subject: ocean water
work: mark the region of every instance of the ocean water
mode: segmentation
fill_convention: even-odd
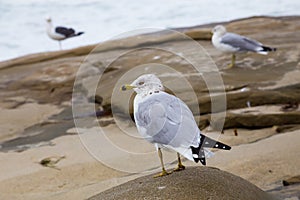
[[[143,28],[166,28],[191,26],[214,22],[227,21],[245,17],[261,15],[275,16],[300,15],[300,0],[253,0],[249,1],[233,0],[124,0],[113,1],[105,0],[31,0],[0,0],[0,61],[25,55],[40,52],[54,51],[59,49],[58,42],[52,40],[47,36],[45,31],[46,25],[45,18],[51,15],[54,25],[60,25],[72,27],[76,30],[85,32],[83,36],[62,41],[63,49],[68,49],[80,46],[102,42],[125,32]]]

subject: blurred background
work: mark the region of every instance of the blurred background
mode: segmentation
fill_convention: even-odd
[[[123,0],[114,1],[78,0],[53,0],[49,1],[33,0],[0,0],[0,61],[32,53],[59,50],[57,42],[51,40],[46,34],[46,24],[45,19],[50,16],[52,18],[54,26],[59,25],[73,28],[78,31],[85,31],[84,35],[80,37],[76,37],[69,40],[63,41],[63,48],[68,49],[89,44],[93,44],[107,40],[121,33],[139,28],[151,27],[156,28],[162,28],[183,27],[215,22],[230,20],[252,16],[263,15],[272,16],[299,15],[300,0],[254,0],[250,1],[228,0],[224,1],[216,0],[200,0],[196,1],[188,0],[145,0],[141,1]]]

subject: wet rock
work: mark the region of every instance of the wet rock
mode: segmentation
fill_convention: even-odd
[[[300,112],[296,112],[294,113],[284,113],[280,114],[276,113],[272,114],[241,114],[227,113],[227,115],[225,121],[224,128],[244,128],[255,129],[260,128],[271,127],[275,125],[299,124],[300,124]]]
[[[299,184],[300,182],[300,174],[299,176],[295,176],[284,180],[282,182],[283,186],[287,186],[295,184]]]
[[[271,190],[268,190],[267,192],[273,195],[285,200],[299,200],[300,194],[300,176],[298,175],[299,176],[294,176],[289,178],[282,181],[282,186],[277,187]]]
[[[274,126],[275,131],[278,133],[283,133],[293,131],[300,129],[300,125],[298,124],[290,124],[288,125]]]
[[[212,99],[218,102],[218,98],[223,89],[226,93],[226,109],[241,109],[247,107],[263,105],[289,105],[289,102],[300,102],[300,85],[295,72],[299,73],[299,60],[298,51],[300,42],[299,17],[255,17],[226,23],[228,30],[254,38],[267,44],[276,44],[278,51],[267,56],[252,54],[238,55],[237,67],[229,70],[224,69],[223,65],[227,64],[229,56],[215,50],[209,41],[210,31],[214,24],[178,29],[176,30],[189,36],[196,40],[212,58],[219,69],[218,73],[223,79],[224,87],[218,86],[208,89],[205,80],[211,78],[210,68],[211,60],[209,56],[203,58],[199,63],[201,74],[181,55],[174,54],[172,50],[177,49],[193,57],[198,49],[192,48],[186,38],[165,31],[129,37],[74,49],[36,54],[22,57],[0,63],[0,103],[5,108],[18,109],[18,106],[30,99],[41,104],[47,103],[71,108],[64,102],[73,102],[80,101],[82,107],[90,103],[88,98],[99,93],[103,99],[96,100],[97,103],[102,103],[102,108],[96,108],[99,117],[111,115],[111,107],[117,108],[118,115],[123,116],[128,106],[132,115],[132,100],[134,96],[128,96],[117,92],[120,86],[118,81],[122,78],[124,74],[130,71],[128,80],[136,78],[140,73],[153,72],[146,67],[137,72],[133,68],[151,63],[168,66],[177,72],[167,72],[156,67],[156,73],[160,75],[168,89],[186,102],[196,116],[201,115],[199,125],[202,129],[210,125],[211,117],[211,105]],[[276,125],[298,124],[298,109],[292,105],[292,111],[288,108],[286,113],[251,115],[251,113],[237,114],[228,113],[224,128],[258,128]],[[63,131],[59,133],[55,129],[71,126],[72,112],[68,117],[58,125],[51,127],[51,134],[60,136],[67,133]],[[82,113],[75,113],[79,116],[87,117],[95,113],[83,108]],[[178,84],[179,79],[178,72],[190,85]],[[216,104],[214,112],[224,111],[224,106]],[[118,102],[111,101],[112,91],[116,91]],[[10,99],[17,96],[26,101],[11,101]],[[79,94],[72,92],[81,85],[82,89]],[[49,133],[50,125],[41,128],[49,128],[43,131]],[[74,85],[75,78],[79,78],[79,83]],[[90,87],[96,85],[96,92]],[[197,96],[192,98],[191,94]],[[38,125],[44,122],[37,122]]]
[[[103,99],[104,98],[99,95],[94,95],[96,96],[93,96],[89,98],[89,102],[94,103],[101,105],[102,105]]]
[[[287,112],[296,110],[300,107],[299,106],[298,102],[288,102],[287,104],[282,106],[281,109],[282,111]]]

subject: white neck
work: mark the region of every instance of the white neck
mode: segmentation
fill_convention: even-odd
[[[51,31],[53,27],[51,20],[49,23],[47,20],[47,26],[46,24],[47,30],[47,32],[51,32]]]

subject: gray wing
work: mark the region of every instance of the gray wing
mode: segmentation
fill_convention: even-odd
[[[200,134],[200,131],[195,121],[192,113],[185,103],[184,103],[178,98],[174,96],[168,94],[164,92],[160,92],[152,95],[138,105],[138,109],[135,113],[135,118],[138,129],[144,128],[146,130],[146,134],[145,139],[152,143],[156,143],[160,144],[174,146],[172,147],[184,146],[188,147],[192,145],[196,145],[198,142]]]
[[[261,48],[262,44],[257,41],[251,39],[234,33],[226,33],[221,39],[221,43],[226,44],[239,49],[239,51],[251,51],[255,52],[259,50]]]

